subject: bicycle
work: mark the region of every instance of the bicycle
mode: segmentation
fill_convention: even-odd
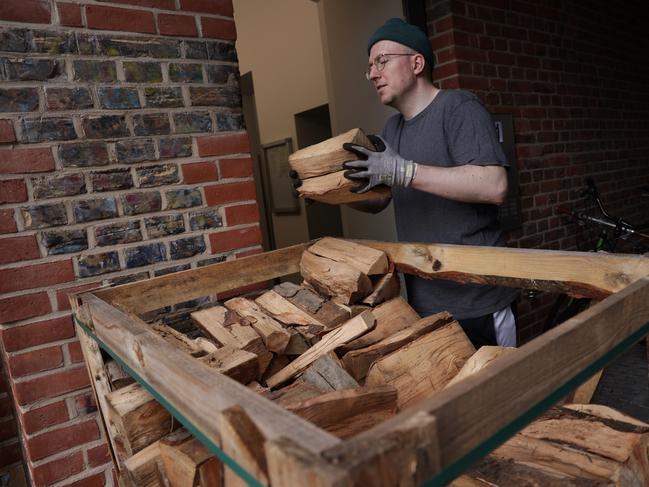
[[[599,192],[592,178],[585,178],[586,189],[579,194],[581,198],[587,197],[590,202],[595,204],[596,208],[600,215],[595,217],[586,210],[577,211],[561,206],[557,208],[557,213],[569,218],[588,232],[593,228],[599,228],[599,233],[595,239],[590,233],[588,241],[593,242],[590,251],[599,252],[614,252],[621,241],[630,242],[633,253],[645,253],[649,251],[649,234],[643,233],[635,226],[621,218],[611,215],[606,209],[600,197]],[[588,308],[591,302],[591,298],[574,298],[562,293],[557,297],[543,326],[543,332],[545,332]]]

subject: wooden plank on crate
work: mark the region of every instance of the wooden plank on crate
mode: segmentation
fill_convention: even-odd
[[[138,314],[197,298],[215,294],[299,272],[299,263],[302,253],[311,243],[306,243],[189,270],[98,291],[94,294],[107,302],[118,304],[123,309]]]
[[[389,243],[373,241],[357,240],[357,242],[386,252],[399,271],[427,278],[439,278],[471,283],[494,284],[530,289],[537,289],[599,299],[621,290],[630,284],[649,274],[649,259],[640,255],[623,255],[582,252],[471,246],[459,245]]]
[[[319,342],[293,361],[293,362],[267,380],[267,385],[272,388],[290,379],[303,370],[321,356],[326,354],[334,350],[339,346],[346,343],[373,328],[375,321],[370,311],[365,311],[350,320],[338,328],[323,336]]]
[[[147,324],[135,316],[109,305],[91,293],[80,295],[83,303],[88,306],[97,337],[109,348],[186,420],[199,430],[214,444],[219,445],[218,423],[220,412],[238,403],[259,426],[265,436],[270,439],[286,436],[292,438],[306,449],[316,453],[339,442],[337,438],[281,408],[242,385],[222,375],[209,370],[193,358],[172,346],[152,331]]]
[[[442,468],[446,467],[458,460],[511,423],[596,361],[625,339],[642,328],[649,320],[649,278],[641,278],[632,284],[591,307],[585,311],[500,359],[491,366],[424,400],[358,437],[378,438],[419,412],[427,412],[437,419]]]
[[[156,441],[129,458],[124,462],[125,470],[132,486],[143,487],[157,487],[159,484],[157,472],[156,461],[160,459],[160,449],[159,442]]]
[[[94,393],[103,426],[110,445],[110,453],[114,464],[119,472],[123,471],[124,467],[122,459],[118,457],[116,439],[118,432],[114,425],[108,421],[108,407],[106,397],[112,390],[104,365],[99,346],[93,339],[89,337],[83,328],[75,323],[76,334],[80,342],[82,352],[90,378],[90,382]],[[76,315],[81,315],[81,309],[73,302]],[[86,306],[83,311],[88,311]],[[91,320],[88,315],[88,322]],[[87,320],[83,320],[85,325]]]
[[[267,464],[263,448],[265,438],[259,429],[240,406],[235,406],[224,411],[221,416],[221,427],[222,447],[225,454],[236,460],[238,464],[260,483],[264,485],[269,485]],[[244,487],[249,485],[231,469],[225,466],[224,471],[224,486],[229,487]]]
[[[333,261],[346,264],[356,269],[363,274],[368,275],[384,274],[388,272],[388,262],[387,257],[384,252],[351,241],[329,237],[324,237],[310,246],[308,250],[313,254],[333,260]]]

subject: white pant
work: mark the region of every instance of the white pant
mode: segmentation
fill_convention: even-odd
[[[512,347],[516,347],[517,342],[515,318],[510,305],[505,308],[493,313],[494,326],[497,344],[500,346]]]

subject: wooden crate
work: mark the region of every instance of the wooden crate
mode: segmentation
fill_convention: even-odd
[[[272,486],[417,485],[433,477],[433,485],[443,485],[525,425],[578,384],[584,382],[617,353],[649,333],[649,259],[641,256],[444,245],[404,244],[361,241],[387,253],[399,271],[427,277],[568,293],[602,300],[584,312],[502,358],[488,368],[424,400],[370,430],[343,441],[309,423],[223,375],[213,373],[151,331],[140,315],[188,300],[218,294],[298,272],[301,255],[309,243],[93,292],[75,295],[71,299],[83,349],[102,414],[106,411],[104,396],[110,390],[98,346],[104,348],[115,358],[194,434],[222,459],[220,423],[223,411],[235,405],[241,406],[267,439],[264,450]],[[235,457],[243,471],[248,467],[243,460]],[[106,423],[108,437],[112,439],[110,425]],[[245,479],[255,486],[252,476]]]

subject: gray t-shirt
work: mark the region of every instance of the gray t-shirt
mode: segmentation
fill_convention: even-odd
[[[450,167],[468,164],[510,166],[499,144],[491,117],[478,98],[469,92],[458,90],[441,90],[430,104],[419,114],[407,121],[399,113],[387,121],[382,134],[387,143],[403,157],[421,164]],[[498,220],[497,206],[488,204],[462,203],[408,188],[396,188],[392,190],[398,239],[403,242],[443,243],[489,246],[501,246],[505,244]],[[443,280],[426,280],[406,274],[406,283],[409,301],[418,313],[424,316],[444,310],[450,311],[456,319],[474,318],[492,313],[505,307],[515,299],[517,291],[509,288],[459,283]]]

